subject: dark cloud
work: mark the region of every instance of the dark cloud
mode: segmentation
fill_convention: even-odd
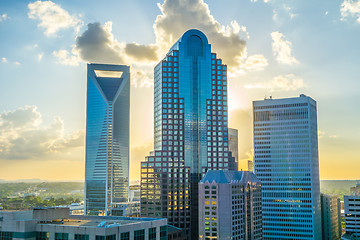
[[[124,63],[123,57],[121,57],[121,49],[120,45],[113,37],[111,32],[111,28],[107,28],[99,23],[89,23],[87,26],[87,30],[81,35],[76,38],[76,44],[75,48],[78,53],[83,60],[88,62],[107,63],[112,63],[117,64]]]
[[[129,56],[139,61],[157,61],[158,59],[156,52],[157,51],[157,47],[153,45],[140,45],[136,43],[127,43],[125,49],[125,53]]]

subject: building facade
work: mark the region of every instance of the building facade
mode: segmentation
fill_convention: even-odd
[[[323,240],[340,240],[341,238],[342,233],[341,220],[341,212],[340,199],[335,196],[331,196],[324,194],[321,193],[321,208],[322,220]]]
[[[85,190],[85,214],[94,215],[111,215],[112,203],[124,202],[128,201],[129,179],[129,128],[130,74],[128,66],[97,64],[88,64],[87,81],[87,96],[86,129]]]
[[[199,239],[204,240],[218,239],[251,240],[262,240],[262,219],[261,182],[255,177],[254,173],[244,171],[209,170],[199,184]]]
[[[233,128],[228,128],[229,142],[229,150],[234,158],[234,166],[230,166],[230,169],[237,171],[239,170],[239,164],[238,160],[239,156],[238,151],[238,130]]]
[[[317,240],[322,239],[319,173],[317,126],[317,116],[316,103],[313,99],[302,94],[300,97],[281,99],[268,99],[253,102],[254,154],[255,174],[262,183],[263,235],[263,240],[280,239],[288,239]]]
[[[347,195],[349,196],[344,196],[345,218],[345,234],[348,238],[349,239],[360,239],[360,195]]]
[[[357,183],[355,187],[351,187],[350,190],[351,194],[356,195],[360,195],[360,183]]]
[[[152,217],[166,217],[171,225],[183,229],[188,237],[198,239],[198,184],[203,174],[210,169],[228,169],[230,164],[234,159],[229,151],[228,136],[227,83],[227,67],[215,53],[211,53],[211,47],[205,35],[200,31],[192,29],[186,32],[171,48],[164,59],[158,63],[154,70],[154,144],[155,150],[141,164],[141,215]]]
[[[164,240],[168,239],[167,234],[167,219],[143,218],[113,217],[107,216],[91,216],[69,215],[69,208],[48,208],[46,209],[37,209],[26,211],[0,211],[0,239],[3,240],[91,240],[146,240],[150,239],[155,240]]]
[[[253,172],[254,172],[254,161],[250,160],[248,160],[248,171]]]

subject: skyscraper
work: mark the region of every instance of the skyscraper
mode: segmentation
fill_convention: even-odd
[[[254,146],[255,175],[262,182],[263,220],[263,240],[278,239],[290,239],[317,240],[322,239],[321,222],[318,149],[317,126],[317,118],[316,101],[302,94],[298,97],[282,99],[268,99],[253,102]]]
[[[86,132],[86,154],[85,177],[85,214],[96,215],[111,215],[112,203],[123,202],[128,201],[129,176],[129,114],[130,80],[129,66],[97,64],[88,64],[87,93]]]
[[[177,227],[184,229],[187,236],[198,239],[198,182],[208,169],[227,169],[230,161],[234,161],[229,150],[228,142],[227,87],[227,66],[213,53],[206,37],[201,31],[192,29],[186,32],[171,48],[164,58],[154,69],[155,86],[154,93],[154,133],[155,151],[141,163],[141,216],[164,217],[168,218],[168,223]]]
[[[203,240],[218,239],[233,239],[256,240],[262,240],[262,218],[261,183],[252,172],[242,171],[214,170],[209,170],[199,184],[199,231],[200,235],[199,239]]]
[[[239,169],[238,162],[238,130],[233,128],[228,128],[229,140],[229,151],[231,151],[232,155],[234,158],[234,162],[233,166],[229,166],[230,169],[233,170],[237,171]]]

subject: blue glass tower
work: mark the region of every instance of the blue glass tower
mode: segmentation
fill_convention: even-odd
[[[227,89],[227,66],[213,53],[206,37],[201,31],[192,29],[186,32],[171,48],[164,58],[154,69],[155,88],[154,93],[154,140],[155,150],[141,165],[141,215],[152,217],[166,217],[171,225],[184,229],[187,235],[198,240],[198,183],[208,169],[217,170],[229,168],[234,159],[229,151],[228,140]]]
[[[129,176],[129,121],[130,77],[129,66],[97,64],[88,64],[87,94],[86,149],[85,182],[85,214],[94,215],[111,215],[112,203],[123,202],[128,201]]]
[[[255,172],[256,176],[262,183],[263,239],[268,240],[278,239],[297,240],[318,240],[322,238],[319,171],[317,125],[317,118],[316,101],[302,94],[301,97],[281,99],[268,99],[253,102],[254,130],[254,150]]]

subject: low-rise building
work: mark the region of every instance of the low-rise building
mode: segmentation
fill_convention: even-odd
[[[94,240],[128,240],[132,239],[141,240],[149,239],[156,240],[163,240],[167,239],[167,219],[118,217],[100,216],[92,216],[70,215],[69,208],[39,208],[34,210],[24,211],[0,211],[0,239],[3,240]]]
[[[242,171],[214,170],[209,170],[200,182],[199,187],[199,239],[209,240],[218,239],[235,239],[258,240],[262,239],[262,202],[261,183],[252,172]]]
[[[112,216],[122,216],[135,217],[139,217],[140,215],[140,201],[133,201],[131,202],[113,203],[112,206]]]

